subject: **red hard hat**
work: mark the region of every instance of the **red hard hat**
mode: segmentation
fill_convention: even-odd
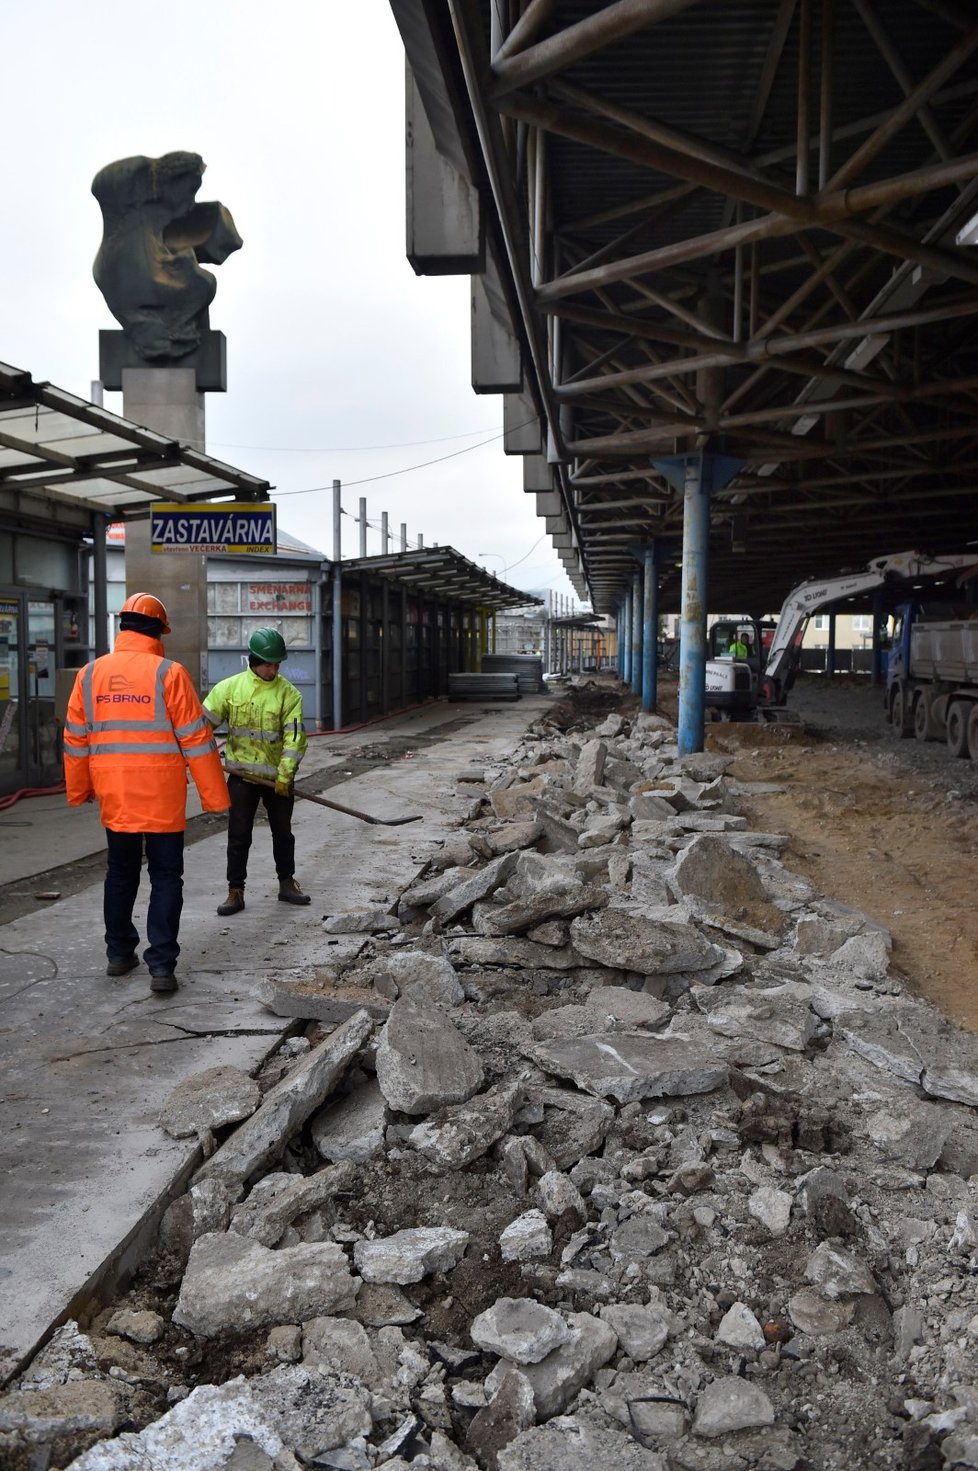
[[[162,633],[167,634],[171,632],[165,607],[159,599],[148,593],[140,592],[129,595],[122,606],[120,613],[138,613],[146,617],[158,620],[162,625]]]

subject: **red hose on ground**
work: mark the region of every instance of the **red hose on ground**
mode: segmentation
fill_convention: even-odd
[[[65,792],[65,785],[63,781],[48,787],[36,787],[24,788],[0,798],[0,811],[7,810],[22,798],[56,794]]]

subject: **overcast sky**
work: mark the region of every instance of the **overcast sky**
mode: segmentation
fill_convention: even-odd
[[[522,460],[501,450],[502,399],[470,390],[468,278],[417,278],[405,258],[403,49],[387,0],[171,0],[160,8],[142,1],[0,0],[7,146],[4,153],[0,359],[86,398],[98,371],[98,330],[117,326],[92,279],[91,266],[101,238],[101,215],[89,188],[96,171],[116,158],[184,149],[201,154],[208,168],[198,199],[218,199],[230,209],[245,246],[219,267],[210,324],[228,336],[228,393],[207,395],[207,448],[213,455],[273,482],[281,527],[331,554],[331,482],[344,482],[343,509],[355,517],[363,494],[373,523],[387,510],[394,534],[407,522],[409,542],[449,544],[521,588],[574,595],[522,483]],[[357,555],[357,527],[344,516],[344,554]],[[379,531],[369,531],[368,554],[380,552]],[[121,395],[106,394],[106,407],[122,413]],[[442,463],[398,473],[443,456]]]

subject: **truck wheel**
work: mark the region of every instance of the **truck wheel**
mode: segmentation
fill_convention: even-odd
[[[969,754],[968,740],[969,706],[958,699],[949,704],[946,723],[946,737],[948,750],[952,756],[959,758],[967,758]]]
[[[921,692],[918,696],[914,706],[914,735],[918,741],[925,742],[930,739],[930,703],[925,693]]]
[[[898,687],[893,694],[891,704],[891,724],[895,734],[898,738],[905,739],[913,733],[913,726],[908,722],[904,690]]]
[[[968,748],[973,760],[978,760],[978,703],[972,703],[969,710],[967,728]]]

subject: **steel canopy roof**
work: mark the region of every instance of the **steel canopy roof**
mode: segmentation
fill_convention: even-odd
[[[270,487],[266,481],[226,465],[203,452],[142,427],[52,385],[34,382],[29,374],[0,363],[0,506],[28,514],[40,508],[68,514],[100,512],[117,521],[146,515],[152,500],[197,502],[233,498],[251,501],[267,498]]]
[[[577,590],[603,612],[617,606],[643,544],[660,548],[662,611],[679,606],[682,497],[654,466],[662,458],[704,450],[735,457],[744,467],[712,500],[709,607],[771,612],[795,582],[902,549],[957,552],[978,535],[978,251],[957,238],[978,212],[978,13],[962,0],[540,0],[505,7],[487,0],[390,0],[436,147],[477,194],[488,264],[497,273],[523,366],[523,394],[541,415],[549,482],[562,507],[557,549]]]
[[[355,571],[377,576],[406,589],[434,599],[470,604],[495,611],[541,604],[541,599],[502,582],[483,568],[473,563],[451,547],[433,547],[343,561],[341,565],[343,573]]]

